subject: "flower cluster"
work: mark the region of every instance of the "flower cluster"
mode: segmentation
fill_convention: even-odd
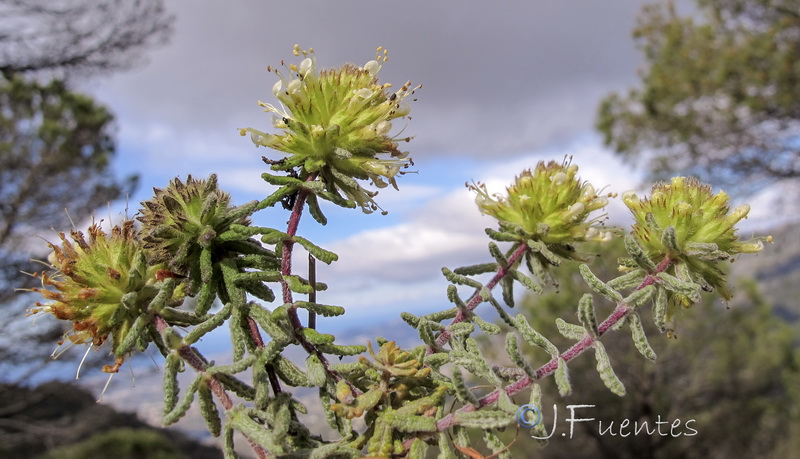
[[[513,184],[508,187],[505,195],[490,195],[483,184],[472,184],[467,186],[476,193],[476,202],[481,212],[497,219],[501,230],[516,235],[523,240],[536,240],[545,244],[551,249],[570,258],[568,246],[573,243],[591,241],[606,241],[611,239],[611,231],[603,228],[601,222],[606,216],[602,215],[589,218],[591,212],[604,208],[608,202],[608,196],[599,196],[595,188],[587,182],[582,182],[576,175],[579,167],[567,161],[560,163],[552,161],[547,163],[539,162],[533,171],[527,170],[518,176]]]
[[[142,222],[142,239],[150,261],[156,263],[164,263],[173,273],[186,276],[191,272],[200,273],[200,256],[204,248],[212,253],[220,248],[213,243],[219,235],[230,229],[232,224],[248,224],[246,216],[231,217],[230,196],[218,189],[216,175],[212,175],[206,180],[198,180],[189,175],[185,183],[175,177],[165,189],[154,188],[154,197],[142,203],[143,207],[138,220]]]
[[[64,337],[72,344],[90,344],[96,347],[102,346],[110,336],[112,351],[116,356],[115,364],[102,368],[105,372],[116,373],[123,362],[126,351],[122,346],[128,337],[135,320],[147,312],[148,305],[158,292],[154,287],[158,265],[148,264],[132,221],[128,220],[112,229],[110,236],[103,232],[98,224],[93,224],[88,231],[88,241],[82,232],[74,231],[70,235],[72,242],[61,232],[61,245],[48,244],[53,251],[49,258],[53,273],[41,272],[42,288],[32,289],[51,302],[46,304],[37,303],[30,313],[47,312],[62,320],[72,321],[73,329]]]
[[[273,162],[272,170],[289,171],[300,167],[300,176],[305,178],[309,174],[319,174],[329,190],[340,191],[367,212],[376,210],[377,206],[373,200],[375,193],[363,189],[354,179],[370,179],[375,186],[382,188],[391,184],[397,188],[395,177],[402,169],[413,163],[406,152],[399,151],[399,141],[410,141],[409,137],[400,138],[391,135],[393,119],[408,117],[410,107],[406,99],[419,89],[408,82],[396,91],[391,91],[392,84],[378,82],[376,75],[388,58],[387,51],[379,47],[375,58],[359,68],[348,63],[340,68],[319,70],[313,50],[305,51],[295,44],[294,55],[305,57],[298,65],[292,64],[287,67],[290,76],[286,76],[277,69],[267,68],[281,79],[272,87],[283,108],[268,103],[258,102],[266,111],[273,114],[272,123],[274,128],[283,130],[282,134],[269,134],[253,128],[240,129],[242,136],[249,132],[256,146],[266,146],[290,155],[280,161]]]
[[[715,289],[726,299],[731,299],[731,294],[726,285],[725,276],[717,263],[741,253],[755,253],[763,250],[763,241],[772,242],[771,237],[742,241],[738,237],[735,226],[738,222],[747,217],[750,209],[748,204],[730,210],[728,195],[723,192],[713,195],[711,187],[692,178],[676,177],[669,183],[661,183],[654,185],[649,198],[640,199],[634,192],[623,193],[623,201],[631,211],[636,221],[633,227],[633,235],[651,260],[658,262],[667,257],[685,264],[693,275],[692,281],[700,283],[707,290]],[[669,227],[673,228],[674,238],[664,238],[664,232]]]

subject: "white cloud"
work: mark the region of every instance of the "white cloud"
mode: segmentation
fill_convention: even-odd
[[[409,212],[401,222],[391,226],[359,232],[348,237],[328,244],[327,248],[339,254],[340,260],[329,267],[319,267],[321,279],[329,284],[331,290],[325,294],[351,308],[350,312],[355,314],[370,313],[370,308],[400,304],[414,300],[422,304],[436,304],[443,296],[446,282],[442,281],[441,267],[450,268],[489,261],[486,246],[489,241],[482,228],[494,226],[493,219],[480,214],[474,203],[474,196],[464,188],[457,188],[438,195],[430,195],[430,199],[416,212]],[[552,159],[560,161],[565,153],[575,155],[574,163],[581,165],[581,176],[600,188],[609,183],[609,189],[620,193],[636,186],[640,177],[598,145],[595,139],[587,139],[573,144],[556,154],[539,153],[516,158],[501,165],[490,165],[476,179],[487,184],[492,192],[501,192],[522,169],[534,167],[538,161]],[[612,199],[608,211],[612,223],[626,223],[628,212],[622,203]],[[305,263],[299,255],[294,265],[305,269]],[[402,198],[402,187],[398,199]]]

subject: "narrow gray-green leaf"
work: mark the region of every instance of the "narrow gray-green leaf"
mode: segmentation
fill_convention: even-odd
[[[431,417],[416,415],[411,415],[407,414],[401,415],[396,412],[384,414],[381,419],[398,431],[408,433],[417,432],[436,432],[436,420]]]
[[[218,437],[220,435],[221,425],[220,415],[213,399],[211,391],[207,384],[201,384],[198,390],[198,394],[200,410],[202,416],[205,421],[209,431],[214,437]]]
[[[299,236],[294,236],[293,240],[302,246],[312,255],[317,259],[329,265],[333,262],[338,260],[338,255],[331,251],[326,250],[314,244],[310,241],[306,239]]]
[[[554,266],[559,266],[561,263],[561,258],[548,249],[546,245],[542,242],[531,239],[527,241],[527,245],[535,252],[539,253],[548,263]]]
[[[666,290],[663,288],[658,287],[656,290],[653,313],[654,322],[659,331],[662,333],[666,331],[666,322],[667,306],[668,302]]]
[[[345,312],[345,308],[340,306],[328,305],[303,301],[295,301],[294,304],[298,307],[314,312],[319,315],[326,317],[330,317],[343,315]]]
[[[511,360],[516,366],[524,371],[527,375],[532,376],[534,375],[534,371],[522,355],[519,349],[517,339],[515,333],[509,332],[506,336],[506,351]]]
[[[556,370],[554,375],[560,395],[563,397],[571,393],[571,385],[566,361],[562,358],[559,357],[558,362],[558,366]]]
[[[520,332],[524,340],[530,344],[541,348],[548,352],[552,356],[558,356],[559,352],[556,346],[541,334],[532,328],[525,317],[521,313],[514,318],[514,323],[516,327]]]
[[[625,246],[627,251],[638,265],[648,272],[653,272],[656,268],[655,263],[647,257],[643,250],[636,240],[631,234],[627,234],[624,239]]]
[[[494,242],[490,242],[488,246],[490,254],[497,260],[497,265],[505,267],[509,264],[507,259],[498,246]]]
[[[604,383],[609,389],[613,393],[620,396],[624,396],[626,392],[624,386],[615,373],[611,365],[609,357],[602,343],[598,341],[594,342],[595,352],[595,356],[597,360],[597,370]]]
[[[646,304],[652,297],[655,292],[655,285],[649,285],[641,289],[635,290],[629,295],[624,300],[625,304],[638,308]]]
[[[505,232],[500,232],[489,228],[485,228],[486,234],[492,239],[496,241],[503,242],[516,242],[520,240],[520,237],[514,234]]]
[[[455,395],[461,402],[473,405],[474,406],[478,406],[478,400],[472,392],[467,386],[461,372],[458,368],[454,368],[453,371],[452,380],[455,390]]]
[[[228,303],[217,313],[213,315],[207,320],[197,325],[185,336],[183,340],[185,344],[190,345],[195,343],[204,335],[220,326],[226,320],[230,317],[232,310],[232,303]]]
[[[514,415],[498,410],[492,410],[482,409],[482,410],[470,412],[457,411],[454,417],[455,423],[462,426],[467,427],[485,429],[504,427],[514,423],[515,419]]]
[[[456,273],[445,267],[441,269],[445,278],[450,282],[460,285],[465,285],[473,287],[479,289],[483,286],[481,283],[475,280],[462,275]]]
[[[343,356],[347,356],[358,355],[367,351],[366,346],[360,345],[340,345],[330,344],[328,345],[322,345],[318,346],[319,350],[327,354],[331,354]]]
[[[163,416],[162,421],[165,426],[171,425],[176,422],[182,417],[183,417],[190,407],[193,400],[195,392],[197,391],[203,377],[202,375],[197,375],[173,409],[171,410]]]
[[[652,361],[656,361],[656,355],[649,343],[646,335],[641,323],[641,319],[636,311],[629,313],[629,320],[628,320],[632,335],[633,340],[636,347],[643,356]]]
[[[596,337],[598,334],[598,325],[594,308],[592,295],[587,293],[582,296],[579,302],[578,315],[580,321],[585,329],[592,337]]]
[[[176,351],[172,351],[167,355],[164,366],[164,374],[163,378],[164,388],[164,416],[175,408],[178,398],[179,392],[179,386],[177,378],[177,374],[180,367],[181,360]]]
[[[306,366],[309,382],[314,386],[324,386],[327,378],[324,366],[315,354],[311,354],[306,360]]]
[[[491,323],[487,322],[477,315],[472,315],[471,319],[473,323],[477,325],[483,332],[489,335],[496,335],[500,333],[502,329],[498,325]]]
[[[469,276],[477,275],[496,271],[498,267],[497,263],[483,263],[481,264],[473,265],[462,267],[457,268],[453,271],[455,274]]]
[[[623,298],[621,294],[608,286],[595,276],[587,265],[581,263],[579,269],[582,276],[589,286],[591,288],[598,293],[615,303],[619,303]]]
[[[313,345],[323,345],[332,344],[335,340],[335,336],[330,334],[326,334],[320,333],[314,329],[308,328],[302,328],[301,333],[305,340]]]
[[[483,439],[487,446],[489,447],[493,454],[495,454],[498,459],[506,459],[511,457],[506,445],[495,433],[490,430],[484,431]]]
[[[657,277],[662,285],[668,290],[678,294],[687,296],[691,300],[695,302],[700,300],[700,287],[697,283],[683,281],[667,273],[662,272],[657,275]]]
[[[428,447],[426,443],[418,438],[416,438],[412,443],[408,453],[408,459],[425,459],[427,456],[427,451]]]
[[[507,276],[502,279],[501,283],[503,300],[509,308],[514,308],[515,302],[513,292],[513,281],[511,277]]]
[[[569,339],[578,340],[583,339],[586,332],[585,328],[578,325],[569,323],[558,317],[555,321],[558,331],[565,337]]]
[[[506,392],[503,387],[499,387],[495,388],[499,391],[499,397],[497,403],[497,408],[501,410],[510,414],[516,414],[518,408],[516,404],[512,401],[510,397]]]
[[[680,253],[681,249],[678,247],[677,240],[676,232],[674,226],[669,226],[663,231],[661,240],[662,244],[672,253]]]
[[[543,292],[542,287],[530,278],[522,273],[515,269],[512,269],[509,274],[516,280],[529,290],[537,294],[541,295]]]
[[[453,324],[447,327],[448,331],[449,331],[451,336],[454,337],[469,336],[474,330],[474,325],[468,322],[458,322],[460,323]]]
[[[309,194],[307,198],[307,203],[311,216],[319,223],[323,226],[327,225],[327,219],[319,206],[319,202],[315,194]]]
[[[611,280],[606,283],[611,288],[617,290],[622,290],[635,287],[641,284],[646,274],[642,269],[637,268],[632,271]]]
[[[534,383],[532,386],[529,400],[529,404],[540,410],[540,414],[543,415],[542,392],[540,385]],[[537,443],[541,446],[545,446],[549,440],[543,437],[548,437],[542,417],[539,423],[532,427],[530,433],[531,435],[536,438]]]
[[[273,362],[277,374],[283,381],[292,386],[314,387],[314,385],[310,383],[309,379],[305,373],[292,362],[282,356],[278,356]]]
[[[450,437],[444,432],[439,433],[437,444],[439,448],[439,454],[437,455],[437,459],[458,459],[452,448],[450,444]]]
[[[233,427],[226,423],[224,430],[223,439],[223,449],[224,459],[237,459],[237,455],[234,448],[234,431]]]

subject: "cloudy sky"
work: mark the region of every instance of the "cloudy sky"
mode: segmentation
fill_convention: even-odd
[[[377,199],[389,216],[324,208],[330,220],[325,230],[308,217],[302,221],[299,233],[339,253],[341,261],[321,270],[320,277],[332,287],[318,300],[347,307],[355,321],[395,318],[401,310],[432,311],[447,307],[440,268],[486,261],[486,239],[481,230],[492,222],[478,213],[463,183],[480,179],[499,190],[524,168],[533,167],[538,160],[561,160],[565,154],[573,155],[584,179],[618,193],[635,187],[639,176],[604,149],[592,126],[599,99],[609,92],[633,86],[641,59],[629,35],[643,1],[509,1],[471,5],[458,1],[354,2],[268,2],[252,0],[231,2],[201,1],[168,3],[177,20],[171,44],[149,53],[147,64],[110,78],[94,80],[84,86],[117,114],[119,147],[118,172],[141,174],[142,184],[130,205],[148,198],[153,186],[165,186],[171,177],[215,173],[237,204],[266,196],[271,190],[260,178],[261,155],[268,154],[237,134],[240,126],[271,130],[270,116],[262,112],[256,101],[274,102],[271,88],[276,79],[265,67],[295,60],[291,53],[294,44],[314,48],[321,68],[349,62],[360,65],[374,58],[377,45],[389,49],[389,60],[378,75],[381,81],[399,85],[408,80],[423,85],[404,133],[416,136],[408,146],[419,172],[399,178],[400,191],[382,191]],[[283,228],[288,214],[279,208],[266,210],[255,222],[267,226]],[[611,217],[624,217],[625,211],[615,207]]]

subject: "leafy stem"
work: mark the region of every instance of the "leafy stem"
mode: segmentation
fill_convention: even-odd
[[[531,249],[525,244],[520,244],[508,259],[508,263],[504,265],[500,265],[492,278],[484,287],[489,290],[493,289],[504,277],[510,273],[516,263],[521,260],[527,251]],[[483,288],[477,288],[466,304],[466,310],[460,308],[450,324],[451,326],[458,323],[462,322],[468,318],[468,313],[475,309],[477,306],[488,299],[483,297],[482,292]],[[451,334],[447,328],[436,339],[437,346],[443,346],[450,338]],[[434,352],[434,348],[428,348],[429,354]]]
[[[190,365],[197,373],[206,376],[210,388],[223,406],[225,410],[231,410],[234,406],[230,397],[216,376],[206,372],[206,361],[199,353],[196,349],[188,345],[181,345],[176,350],[181,359]],[[167,332],[171,328],[161,316],[156,315],[153,319],[156,330],[160,333]],[[258,444],[248,438],[248,442],[259,459],[263,459],[268,457],[268,453]]]
[[[316,355],[326,372],[333,380],[337,382],[343,379],[339,373],[332,369],[328,360],[323,353],[313,344],[306,339],[302,332],[304,328],[297,312],[297,307],[294,303],[292,292],[286,278],[292,275],[292,258],[294,243],[293,237],[296,236],[302,214],[310,191],[301,187],[297,193],[287,226],[287,237],[282,244],[281,269],[281,280],[283,300],[287,307],[288,318],[292,326],[294,337],[309,355]],[[350,382],[346,381],[355,395],[360,395],[362,392]],[[317,177],[318,173],[311,173],[306,177],[305,182],[313,182]],[[315,287],[314,283],[311,283],[312,291]],[[274,379],[270,375],[270,380]]]
[[[597,335],[593,336],[587,333],[583,338],[567,350],[540,367],[532,375],[525,375],[514,383],[509,385],[504,388],[496,390],[479,399],[476,404],[467,404],[458,410],[458,412],[470,412],[499,401],[501,389],[510,397],[528,387],[536,381],[553,374],[557,370],[560,359],[567,363],[592,347],[599,338],[627,317],[634,308],[620,300],[613,311],[599,326]],[[667,256],[651,271],[633,291],[640,290],[657,282],[656,275],[667,270],[674,260]],[[437,431],[443,431],[455,425],[456,412],[447,415],[437,422]]]

